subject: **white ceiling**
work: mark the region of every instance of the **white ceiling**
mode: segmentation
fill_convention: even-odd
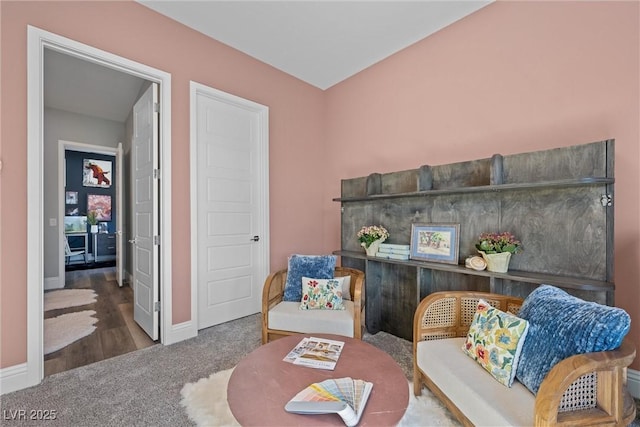
[[[144,80],[129,74],[102,66],[49,49],[45,49],[44,56],[44,105],[47,107],[120,122],[125,122],[138,96]]]
[[[136,0],[144,5],[297,78],[324,90],[485,6],[494,0],[343,1],[314,0],[271,1],[169,0]],[[50,50],[45,50],[45,68],[44,95],[45,106],[124,123],[138,95],[144,80],[133,76]]]
[[[276,68],[324,90],[487,5],[492,0],[350,1],[307,0],[289,1],[250,1],[236,0],[232,1],[210,0],[202,1],[174,0],[136,0],[144,5]]]

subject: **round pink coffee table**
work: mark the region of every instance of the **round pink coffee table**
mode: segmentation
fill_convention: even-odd
[[[284,409],[285,404],[301,390],[313,383],[332,378],[351,377],[355,379],[361,379],[374,383],[373,388],[358,426],[388,426],[397,424],[404,414],[408,405],[409,393],[408,381],[398,364],[386,353],[363,341],[337,335],[319,334],[301,334],[286,337],[273,341],[256,349],[242,360],[235,368],[229,380],[227,392],[229,406],[234,416],[242,426],[316,426],[331,425],[344,426],[342,419],[338,414],[306,415],[288,413]],[[324,370],[294,365],[281,360],[305,337],[316,336],[346,342],[334,371]]]

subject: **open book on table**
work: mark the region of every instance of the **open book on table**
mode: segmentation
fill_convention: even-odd
[[[356,426],[359,422],[374,384],[363,380],[346,377],[337,379],[330,379],[317,383],[312,384],[295,395],[284,407],[287,412],[303,414],[319,414],[336,413],[341,416],[343,420],[348,427]]]
[[[344,342],[322,338],[312,337],[304,337],[295,348],[291,350],[283,360],[290,363],[314,368],[332,370],[334,369],[344,346]]]

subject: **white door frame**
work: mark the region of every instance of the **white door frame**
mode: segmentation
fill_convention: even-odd
[[[43,127],[43,115],[44,49],[47,48],[151,81],[160,83],[160,143],[159,152],[162,171],[162,180],[160,194],[160,228],[162,236],[162,244],[160,248],[161,342],[167,344],[184,339],[179,333],[172,334],[171,261],[171,74],[32,26],[27,27],[27,228],[27,358],[25,378],[21,385],[25,387],[39,384],[44,377],[43,324],[43,295],[44,291],[43,252]]]
[[[59,253],[58,284],[58,288],[63,288],[65,284],[64,223],[65,213],[65,175],[66,171],[65,164],[65,150],[76,151],[111,155],[118,159],[118,147],[109,147],[71,141],[59,140],[58,145],[58,217],[59,243],[58,247]],[[122,192],[122,180],[116,179],[115,187],[119,187],[119,191]],[[118,226],[117,229],[121,229],[123,218],[117,217]]]
[[[269,199],[269,126],[268,107],[190,80],[190,208],[191,214],[190,218],[191,226],[191,313],[192,325],[197,335],[198,303],[198,239],[197,218],[198,208],[197,185],[198,172],[197,163],[197,94],[204,95],[229,104],[258,113],[259,119],[259,132],[258,161],[255,165],[261,186],[260,191],[261,195],[259,203],[260,209],[264,214],[259,217],[261,234],[260,238],[265,240],[259,258],[256,262],[261,272],[262,280],[266,279],[270,269]]]

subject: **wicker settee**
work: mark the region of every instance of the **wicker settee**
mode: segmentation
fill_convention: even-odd
[[[625,386],[626,378],[626,368],[635,358],[635,348],[626,337],[617,350],[579,354],[565,359],[556,364],[545,377],[536,396],[516,380],[510,389],[497,382],[473,360],[461,351],[462,346],[476,311],[478,300],[483,299],[496,308],[517,314],[523,302],[520,298],[504,295],[480,292],[453,291],[434,293],[422,300],[417,309],[414,318],[413,354],[414,364],[414,395],[420,395],[424,385],[438,397],[464,426],[481,425],[568,425],[626,426],[634,419],[636,411],[635,405]]]

